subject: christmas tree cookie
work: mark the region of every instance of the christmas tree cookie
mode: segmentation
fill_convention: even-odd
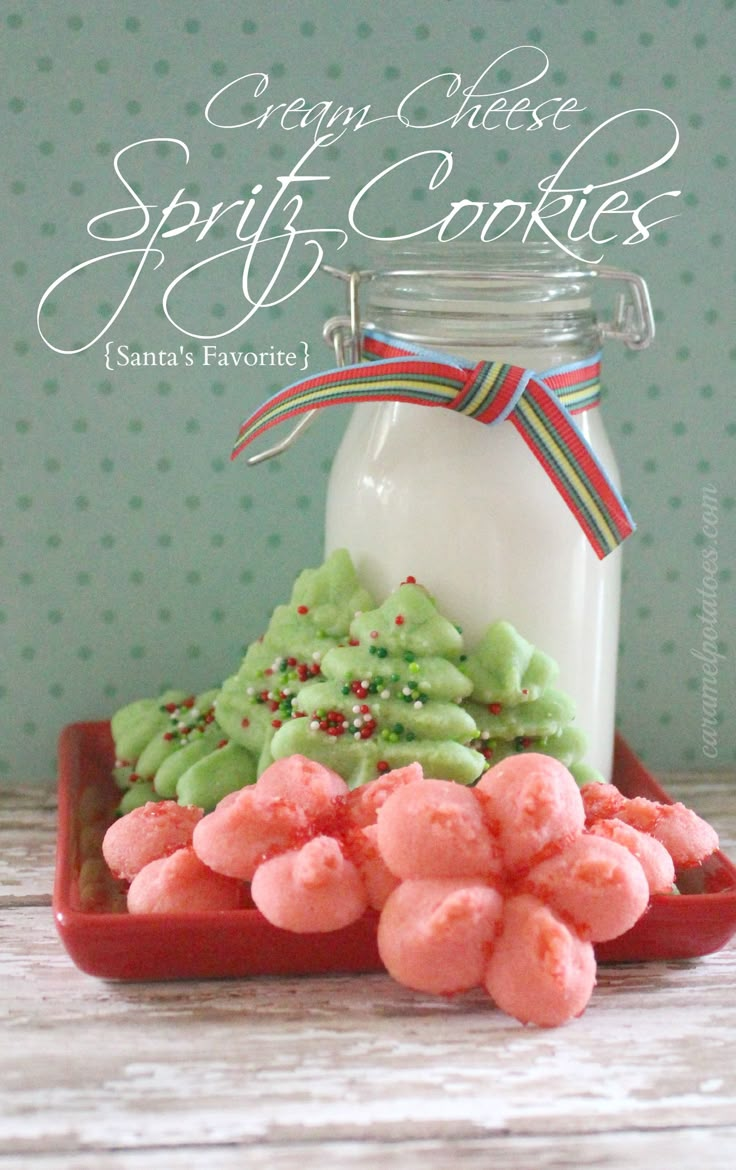
[[[326,653],[348,637],[349,626],[358,611],[373,608],[374,602],[359,582],[349,555],[345,550],[336,550],[320,568],[303,570],[294,584],[290,602],[275,609],[265,634],[249,647],[238,672],[225,681],[216,699],[217,721],[234,744],[242,745],[257,756],[259,774],[271,761],[270,746],[274,733],[294,715],[296,694],[307,681],[321,678],[321,662]]]
[[[114,779],[124,793],[119,808],[120,813],[124,813],[139,805],[173,793],[158,791],[156,784],[157,773],[172,758],[193,747],[200,751],[203,743],[208,751],[214,746],[212,725],[214,721],[213,702],[216,691],[207,692],[197,697],[182,691],[170,690],[157,697],[136,700],[119,709],[110,720],[115,752]],[[222,739],[222,732],[217,729],[215,733]]]
[[[471,715],[460,704],[472,689],[471,681],[457,666],[464,645],[458,629],[440,614],[424,588],[407,581],[377,609],[356,615],[351,624],[348,644],[331,649],[321,660],[323,680],[309,682],[297,691],[293,704],[300,714],[282,725],[274,735],[270,749],[275,760],[297,753],[321,762],[340,774],[352,788],[390,770],[418,761],[428,776],[470,783],[480,777],[485,758],[467,744],[479,734]]]
[[[586,745],[585,736],[574,725],[575,705],[570,696],[552,687],[559,671],[554,661],[523,638],[509,622],[499,621],[489,627],[478,646],[461,664],[473,687],[470,697],[464,701],[464,706],[475,722],[479,733],[471,743],[483,756],[488,767],[513,754],[526,751],[540,752],[557,758],[571,770],[580,783],[597,778],[597,774],[581,762]]]
[[[166,799],[178,799],[181,804],[195,804],[209,812],[223,795],[255,780],[255,759],[244,749],[230,744],[215,719],[214,700],[218,690],[211,690],[196,697],[183,692],[169,691],[157,698],[137,700],[116,712],[111,721],[116,757],[114,776],[119,787],[125,791],[117,811],[125,813],[144,803]]]

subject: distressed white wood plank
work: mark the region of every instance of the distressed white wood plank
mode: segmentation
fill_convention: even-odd
[[[7,788],[0,788],[0,908],[16,904],[49,903],[53,884],[56,843],[56,807],[54,786],[48,784]]]
[[[26,829],[14,827],[0,830],[0,908],[23,904],[49,904],[53,887],[56,846],[55,825],[44,832],[37,826],[32,832]]]
[[[525,1029],[497,1013],[480,992],[448,1003],[412,993],[383,976],[115,985],[89,978],[74,969],[56,937],[49,907],[6,902],[0,916],[0,1165],[158,1170],[192,1164],[198,1150],[208,1165],[297,1166],[399,1166],[487,1165],[498,1157],[504,1166],[657,1165],[730,1169],[736,1117],[736,947],[697,963],[671,963],[602,969],[593,1002],[582,1019],[554,1032]],[[2,802],[4,841],[16,841],[7,869],[42,892],[48,877],[53,805],[48,792],[20,790]],[[736,836],[736,789],[720,778],[693,783],[686,777],[664,785],[715,823],[725,844]]]
[[[525,1029],[497,1013],[479,992],[447,1003],[411,993],[382,976],[141,985],[106,985],[49,960],[54,946],[35,942],[27,920],[22,932],[36,961],[46,955],[33,981],[34,1000],[26,991],[28,980],[3,981],[11,1014],[4,1030],[0,1150],[142,1148],[209,1143],[460,1140],[508,1134],[589,1133],[691,1126],[710,1128],[736,1125],[736,1070],[732,1056],[736,1035],[736,955],[732,949],[696,964],[645,965],[604,970],[593,1002],[582,1019],[555,1032]],[[29,920],[42,912],[16,910],[12,916]]]
[[[594,1167],[600,1170],[648,1170],[665,1166],[670,1170],[733,1170],[733,1152],[736,1147],[736,1128],[728,1127],[718,1131],[700,1128],[642,1133],[613,1133],[528,1137],[521,1135],[441,1142],[431,1140],[297,1143],[286,1145],[261,1144],[245,1146],[238,1144],[138,1150],[103,1150],[72,1154],[53,1152],[25,1155],[23,1162],[13,1161],[14,1170],[83,1170],[189,1170],[199,1165],[227,1170],[248,1166],[249,1170],[323,1170],[327,1166],[346,1170],[446,1170],[485,1170],[494,1165],[510,1170],[570,1170],[574,1167]]]

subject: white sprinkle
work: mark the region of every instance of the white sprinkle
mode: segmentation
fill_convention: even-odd
[[[353,734],[353,738],[358,741],[361,740],[361,736],[359,732],[357,732]]]
[[[314,720],[310,722],[310,730],[316,731],[319,730],[320,725],[318,720]]]
[[[363,720],[359,715],[354,721],[354,725],[356,728],[360,728],[363,724]]]
[[[352,708],[352,712],[355,713],[359,713],[360,711],[360,705],[355,704]]]
[[[246,690],[246,694],[252,697],[255,693],[255,689],[253,686],[249,686]]]
[[[385,700],[389,699],[391,694],[389,690],[385,690],[381,692],[380,693],[380,697]]]
[[[349,728],[349,722],[345,721],[341,725],[343,730],[348,730]]]
[[[411,694],[411,688],[408,686],[404,686],[402,689],[402,694],[406,696],[412,695]]]
[[[421,709],[424,705],[422,701],[418,700],[413,704],[415,710],[416,709]]]
[[[484,740],[489,740],[490,738],[490,732],[486,730],[485,730],[481,732],[481,739]]]

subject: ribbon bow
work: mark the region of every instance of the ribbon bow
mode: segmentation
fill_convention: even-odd
[[[502,362],[485,361],[474,365],[460,358],[394,341],[389,336],[367,328],[363,336],[363,363],[330,370],[298,382],[274,394],[242,424],[231,458],[268,430],[293,416],[331,405],[396,401],[457,411],[487,426],[510,420],[543,467],[579,523],[599,559],[615,549],[635,528],[627,507],[571,416],[595,405],[599,399],[600,354],[541,374]]]

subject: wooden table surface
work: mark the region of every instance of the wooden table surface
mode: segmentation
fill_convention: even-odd
[[[699,961],[601,968],[595,993],[584,1017],[558,1030],[527,1029],[496,1011],[480,992],[448,1002],[408,991],[381,975],[134,984],[106,983],[75,969],[56,936],[51,908],[55,839],[55,805],[52,787],[0,788],[0,1169],[173,1170],[183,1167],[347,1168],[449,1170],[453,1168],[646,1167],[651,1170],[736,1168],[736,945]],[[662,778],[667,791],[694,807],[717,827],[725,850],[736,857],[736,775]]]

